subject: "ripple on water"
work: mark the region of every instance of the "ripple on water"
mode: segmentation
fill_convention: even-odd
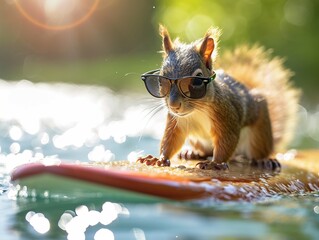
[[[94,161],[112,161],[116,159],[125,159],[129,155],[131,159],[134,154],[140,152],[145,138],[152,138],[156,145],[164,129],[164,116],[160,114],[152,118],[148,115],[149,111],[144,110],[152,108],[152,102],[142,100],[143,98],[135,95],[131,97],[115,94],[105,87],[89,86],[80,86],[69,84],[55,83],[57,84],[34,83],[24,80],[16,82],[7,82],[0,79],[0,166],[1,174],[6,174],[17,165],[38,160],[52,156],[65,159],[87,161],[87,159]],[[157,146],[151,146],[151,148],[157,150]],[[156,128],[152,127],[156,121]],[[130,148],[125,147],[129,143]]]

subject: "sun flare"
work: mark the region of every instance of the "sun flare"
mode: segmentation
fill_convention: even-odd
[[[14,0],[15,5],[17,9],[28,21],[37,26],[45,29],[52,30],[64,30],[72,28],[82,24],[90,18],[96,9],[100,1],[101,0],[93,0],[89,1],[85,0],[67,0],[69,1],[61,0],[29,0],[27,4],[26,2],[21,0]]]

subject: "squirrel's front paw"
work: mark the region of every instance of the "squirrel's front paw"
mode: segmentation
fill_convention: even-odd
[[[161,166],[170,166],[170,160],[168,159],[160,159],[152,156],[152,155],[148,155],[145,157],[139,157],[137,160],[137,162],[142,163],[144,163],[149,166],[156,166],[154,165]]]
[[[196,168],[197,167],[203,170],[225,170],[229,169],[228,164],[226,163],[218,163],[211,161],[202,161],[204,162],[200,162],[196,164]]]

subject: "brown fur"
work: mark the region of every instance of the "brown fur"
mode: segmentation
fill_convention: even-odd
[[[234,154],[243,154],[247,157],[256,160],[266,158],[273,152],[275,143],[276,150],[282,148],[291,138],[295,121],[299,91],[291,87],[289,80],[291,72],[283,67],[281,59],[275,58],[271,59],[269,53],[258,47],[249,48],[245,46],[237,48],[234,52],[227,52],[219,61],[219,67],[223,68],[227,74],[220,72],[216,80],[209,83],[205,98],[197,100],[184,98],[174,84],[170,93],[166,98],[166,103],[169,110],[165,132],[161,142],[161,154],[163,159],[170,159],[180,150],[187,138],[196,139],[191,141],[194,147],[199,146],[198,152],[205,156],[213,153],[213,162],[218,164],[227,162]],[[164,59],[161,71],[165,76],[177,78],[190,75],[200,69],[205,77],[210,76],[213,66],[219,34],[218,30],[209,29],[204,38],[188,45],[175,41],[173,44],[166,29],[161,26],[160,30],[163,40]],[[186,112],[186,116],[178,115]],[[208,148],[207,143],[212,143]]]
[[[173,116],[169,114],[167,117],[167,122],[164,134],[161,143],[160,151],[163,156],[167,156],[164,158],[170,159],[181,149],[184,143],[186,138],[185,134],[180,128],[177,123],[177,120]]]
[[[256,121],[251,125],[251,130],[250,130],[252,135],[250,139],[250,143],[252,156],[251,157],[256,160],[266,158],[272,153],[274,146],[273,142],[273,138],[271,128],[271,122],[269,116],[267,102],[263,97],[259,96],[255,96],[256,101],[258,102],[257,117]]]
[[[292,139],[296,123],[298,102],[300,95],[300,91],[292,86],[291,82],[289,82],[292,72],[283,66],[283,59],[276,57],[271,59],[271,51],[267,51],[262,47],[256,45],[250,48],[246,45],[238,47],[233,51],[229,51],[219,58],[218,61],[217,66],[225,70],[230,75],[250,89],[260,92],[265,97],[268,104],[269,113],[271,121],[274,141],[276,151],[284,150]]]

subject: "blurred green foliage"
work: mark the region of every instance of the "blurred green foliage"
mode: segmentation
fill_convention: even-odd
[[[107,85],[114,89],[129,89],[144,90],[138,76],[145,71],[159,67],[162,58],[158,52],[161,45],[158,33],[158,24],[162,23],[168,27],[172,37],[180,37],[182,41],[192,41],[201,37],[210,26],[216,26],[222,29],[223,34],[220,43],[220,52],[242,43],[259,43],[274,50],[274,54],[286,58],[286,65],[296,73],[293,79],[296,85],[304,90],[305,102],[315,104],[319,101],[319,96],[317,92],[317,69],[319,61],[317,47],[319,40],[319,33],[318,29],[319,21],[319,0],[217,0],[213,1],[203,0],[186,0],[182,1],[174,0],[141,0],[137,1],[123,0],[102,0],[93,16],[86,23],[73,29],[62,31],[51,31],[34,26],[19,14],[12,0],[0,1],[0,13],[2,17],[0,24],[0,78],[11,80],[25,78],[34,81],[55,81]]]
[[[42,82],[43,80],[47,82],[67,82],[79,84],[86,84],[105,85],[115,90],[127,90],[140,91],[143,84],[140,80],[140,75],[144,70],[154,68],[159,68],[161,59],[159,54],[147,55],[123,55],[118,57],[112,56],[109,58],[102,59],[98,58],[93,60],[89,59],[76,60],[72,61],[44,61],[32,59],[28,60],[24,63],[24,77],[34,82]]]
[[[318,82],[317,70],[319,62],[318,51],[315,49],[319,42],[319,1],[315,0],[242,0],[238,1],[228,0],[213,1],[197,0],[180,1],[176,0],[169,1],[158,1],[159,7],[157,11],[157,19],[169,28],[173,36],[180,36],[182,40],[189,41],[202,37],[204,32],[211,26],[218,26],[223,32],[220,43],[220,52],[229,48],[233,48],[237,45],[243,43],[259,43],[269,48],[273,49],[274,55],[278,55],[286,59],[286,65],[296,74],[293,78],[297,86],[303,89],[306,97],[304,101],[317,103],[319,99],[317,92],[318,88]]]

